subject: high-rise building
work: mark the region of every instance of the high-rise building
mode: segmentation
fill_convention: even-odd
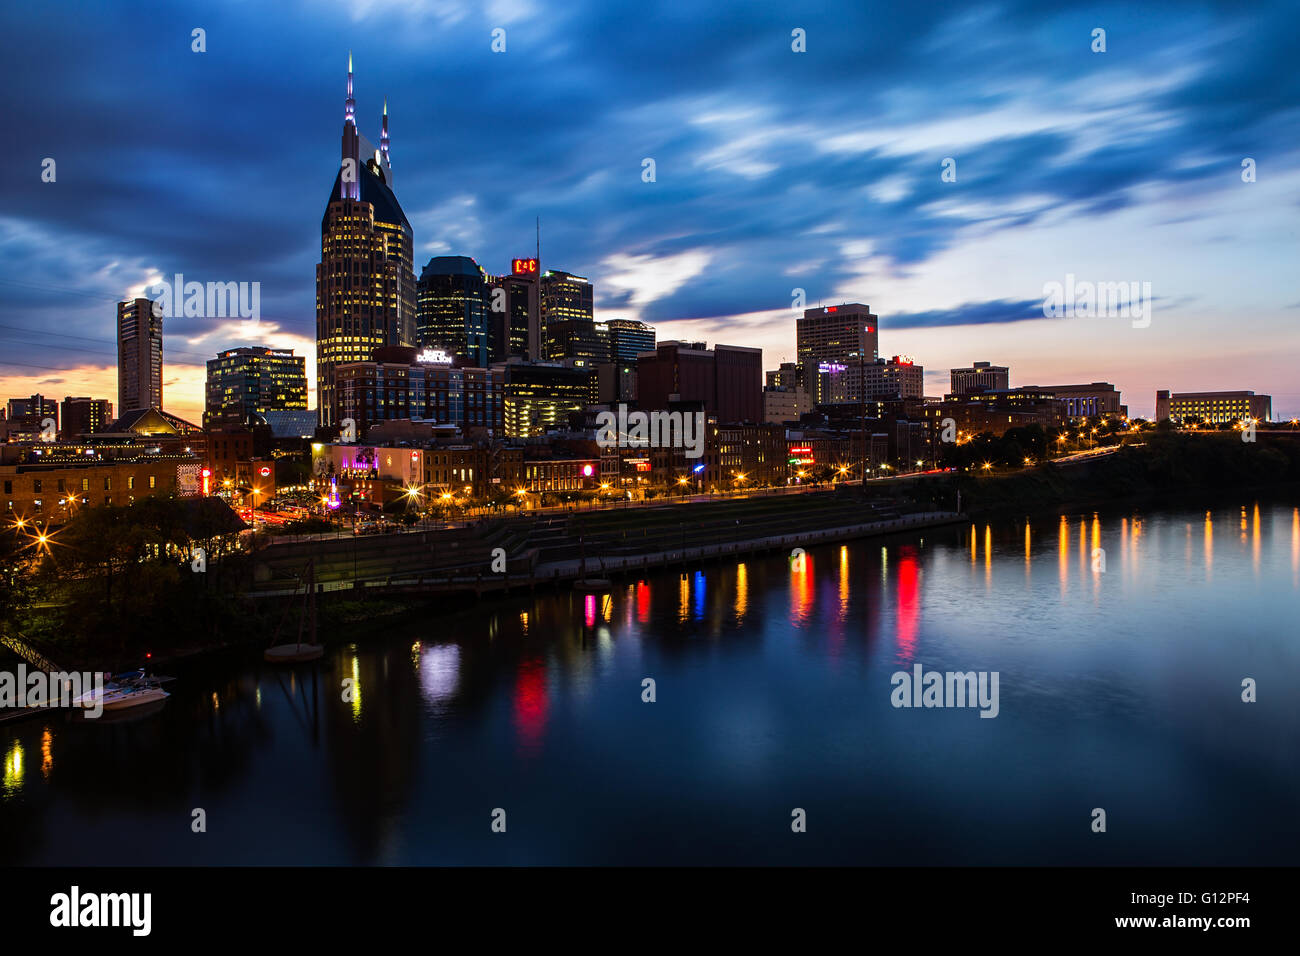
[[[417,320],[419,345],[423,348],[441,350],[451,355],[463,356],[472,365],[485,368],[492,359],[489,333],[490,295],[486,273],[473,258],[462,256],[439,256],[431,258],[422,271],[417,287]]]
[[[720,345],[711,350],[702,342],[689,343],[674,340],[659,343],[654,352],[641,353],[637,365],[637,388],[638,404],[641,409],[666,409],[678,403],[700,403],[707,414],[724,423],[764,422],[762,349]]]
[[[807,309],[796,324],[796,341],[798,362],[803,368],[804,382],[815,403],[830,402],[830,371],[836,366],[875,361],[878,356],[878,317],[871,312],[869,306],[857,303]]]
[[[626,365],[635,363],[640,352],[653,351],[656,345],[656,333],[653,327],[637,320],[619,319],[611,319],[602,323],[607,329],[611,362]]]
[[[541,328],[543,359],[553,358],[546,350],[549,340],[547,329],[551,324],[566,321],[584,321],[589,323],[594,321],[594,288],[588,279],[561,271],[547,271],[542,276],[540,285]]]
[[[162,376],[163,355],[162,316],[155,313],[152,302],[145,297],[118,303],[117,343],[118,349],[118,396],[117,409],[119,416],[136,409],[162,408],[163,397]]]
[[[1197,421],[1207,424],[1234,424],[1247,420],[1262,422],[1271,421],[1271,395],[1257,395],[1252,391],[1212,391],[1172,393],[1168,390],[1157,390],[1155,420],[1171,419],[1176,422]]]
[[[489,319],[490,337],[490,349],[492,361],[505,361],[514,356],[534,361],[541,358],[543,347],[541,320],[539,260],[535,258],[517,258],[512,261],[511,275],[488,277],[490,309]]]
[[[244,424],[251,415],[270,411],[303,410],[307,408],[307,387],[304,356],[295,356],[292,350],[280,350],[264,347],[241,347],[220,352],[218,357],[207,362],[206,395],[204,427],[219,424]]]
[[[994,366],[987,362],[975,362],[972,367],[950,369],[951,394],[958,396],[968,395],[982,391],[1001,391],[1009,389],[1009,367]]]
[[[46,397],[40,394],[35,394],[27,398],[12,398],[7,401],[7,418],[11,421],[18,418],[33,418],[54,417],[57,425],[59,412],[57,404],[54,399]]]
[[[608,330],[605,324],[590,321],[566,319],[548,322],[546,329],[547,341],[547,353],[551,360],[572,359],[584,365],[594,365],[609,362],[611,353]]]
[[[60,425],[60,434],[64,440],[71,440],[81,435],[90,434],[104,430],[113,419],[113,404],[106,399],[97,399],[86,397],[73,397],[69,396],[64,398],[61,404]]]
[[[330,426],[335,403],[335,369],[342,363],[369,360],[377,347],[414,345],[416,306],[412,230],[393,191],[386,101],[383,114],[380,148],[376,150],[356,129],[352,66],[350,54],[340,168],[323,217],[321,259],[316,271],[317,367],[317,402],[321,424]]]

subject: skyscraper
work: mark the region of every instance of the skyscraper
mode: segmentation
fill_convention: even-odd
[[[118,303],[118,393],[117,412],[119,416],[136,409],[162,408],[163,397],[162,386],[162,316],[155,314],[152,302],[145,297]]]
[[[471,258],[463,256],[440,256],[430,259],[422,271],[417,286],[417,324],[419,345],[424,348],[442,350],[449,354],[467,357],[471,365],[482,368],[497,357],[491,355],[489,319],[490,301],[486,272]]]
[[[654,350],[656,343],[656,333],[654,328],[640,321],[624,319],[612,319],[602,323],[608,329],[610,360],[615,363],[626,364],[634,364],[639,353]]]
[[[539,262],[538,258],[517,258],[512,261],[511,275],[489,277],[490,314],[489,315],[491,361],[505,361],[513,356],[535,361],[541,358],[543,347],[541,330],[540,283]]]
[[[317,404],[321,425],[332,425],[336,367],[342,363],[369,360],[377,347],[414,345],[416,309],[416,286],[413,268],[413,234],[393,190],[386,100],[378,150],[356,128],[351,54],[349,64],[340,167],[323,217],[321,259],[316,271],[317,353]]]
[[[548,329],[551,324],[565,321],[594,322],[594,288],[588,279],[561,271],[547,271],[542,276],[540,286],[541,330],[543,358],[551,358]]]
[[[797,360],[803,368],[804,382],[816,404],[830,401],[830,376],[845,365],[874,362],[878,354],[878,317],[870,312],[869,305],[853,304],[806,309],[803,316],[796,321]]]
[[[278,350],[265,347],[241,347],[220,352],[218,357],[207,362],[206,397],[204,420],[205,427],[220,423],[243,424],[252,415],[272,411],[303,410],[307,408],[307,394],[304,356],[295,356],[292,350]]]

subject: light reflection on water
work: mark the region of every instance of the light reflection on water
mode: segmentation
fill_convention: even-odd
[[[960,524],[915,535],[702,565],[616,582],[608,595],[549,591],[391,620],[329,654],[314,671],[231,665],[183,675],[161,714],[118,726],[72,725],[62,715],[0,726],[0,855],[18,862],[77,864],[110,837],[137,847],[142,863],[1265,863],[1300,863],[1300,837],[1291,810],[1299,793],[1294,612],[1300,584],[1300,508],[1254,503],[1204,512],[1089,514]],[[1000,716],[985,721],[968,709],[896,710],[889,705],[890,674],[911,666],[1001,674]],[[193,805],[237,824],[198,846],[180,835]],[[1087,825],[1094,805],[1124,823],[1124,839],[1096,840]],[[793,805],[810,808],[810,831],[793,847],[779,835]],[[497,806],[510,811],[510,841],[491,840],[487,813]],[[1259,680],[1259,702],[1240,702],[1245,677]],[[641,699],[646,677],[656,681],[656,702]]]

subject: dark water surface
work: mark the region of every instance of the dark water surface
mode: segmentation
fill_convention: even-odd
[[[72,722],[66,714],[0,725],[0,860],[34,864],[522,864],[723,863],[940,864],[1300,864],[1300,511],[1291,505],[1248,502],[1244,506],[969,524],[911,536],[810,549],[802,568],[777,556],[617,582],[609,596],[545,592],[360,625],[317,664],[286,671],[257,662],[208,664],[183,674],[162,712],[130,722]],[[984,720],[976,708],[893,708],[891,674],[920,664],[927,670],[999,672],[999,716]],[[791,832],[792,809],[807,811],[807,833]],[[1245,677],[1257,680],[1258,703],[1241,701]],[[1092,809],[1106,809],[1107,832],[1092,833]],[[207,833],[191,832],[193,809],[206,810]],[[656,702],[641,701],[644,677],[656,680]],[[506,833],[491,832],[493,809],[505,810]],[[1104,549],[1105,570],[1093,570],[1095,548]]]

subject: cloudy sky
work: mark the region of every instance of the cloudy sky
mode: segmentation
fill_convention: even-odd
[[[948,367],[984,360],[1011,366],[1013,384],[1114,381],[1135,415],[1152,413],[1155,389],[1248,388],[1274,395],[1274,417],[1300,415],[1300,73],[1300,10],[1294,3],[1152,4],[985,3],[981,4],[564,3],[358,0],[348,2],[68,3],[6,5],[1,14],[10,141],[0,160],[6,196],[0,214],[0,396],[88,394],[116,399],[114,303],[160,277],[261,283],[261,322],[172,318],[165,325],[166,407],[196,422],[202,413],[203,360],[239,343],[293,347],[313,358],[314,275],[321,217],[337,170],[348,51],[354,52],[358,125],[373,141],[388,97],[396,190],[415,229],[418,268],[434,254],[469,254],[493,272],[534,248],[534,217],[542,219],[543,265],[592,277],[599,318],[638,317],[657,326],[659,337],[762,346],[767,368],[794,357],[795,290],[811,305],[864,301],[880,316],[882,354],[909,353],[926,367],[927,395],[945,391]],[[1076,282],[1150,282],[1150,324],[1119,316],[1043,317],[1044,288],[1073,274]],[[193,29],[205,30],[206,52],[193,52]],[[44,160],[54,159],[55,182],[41,181]],[[504,30],[505,52],[492,51],[495,29]]]

